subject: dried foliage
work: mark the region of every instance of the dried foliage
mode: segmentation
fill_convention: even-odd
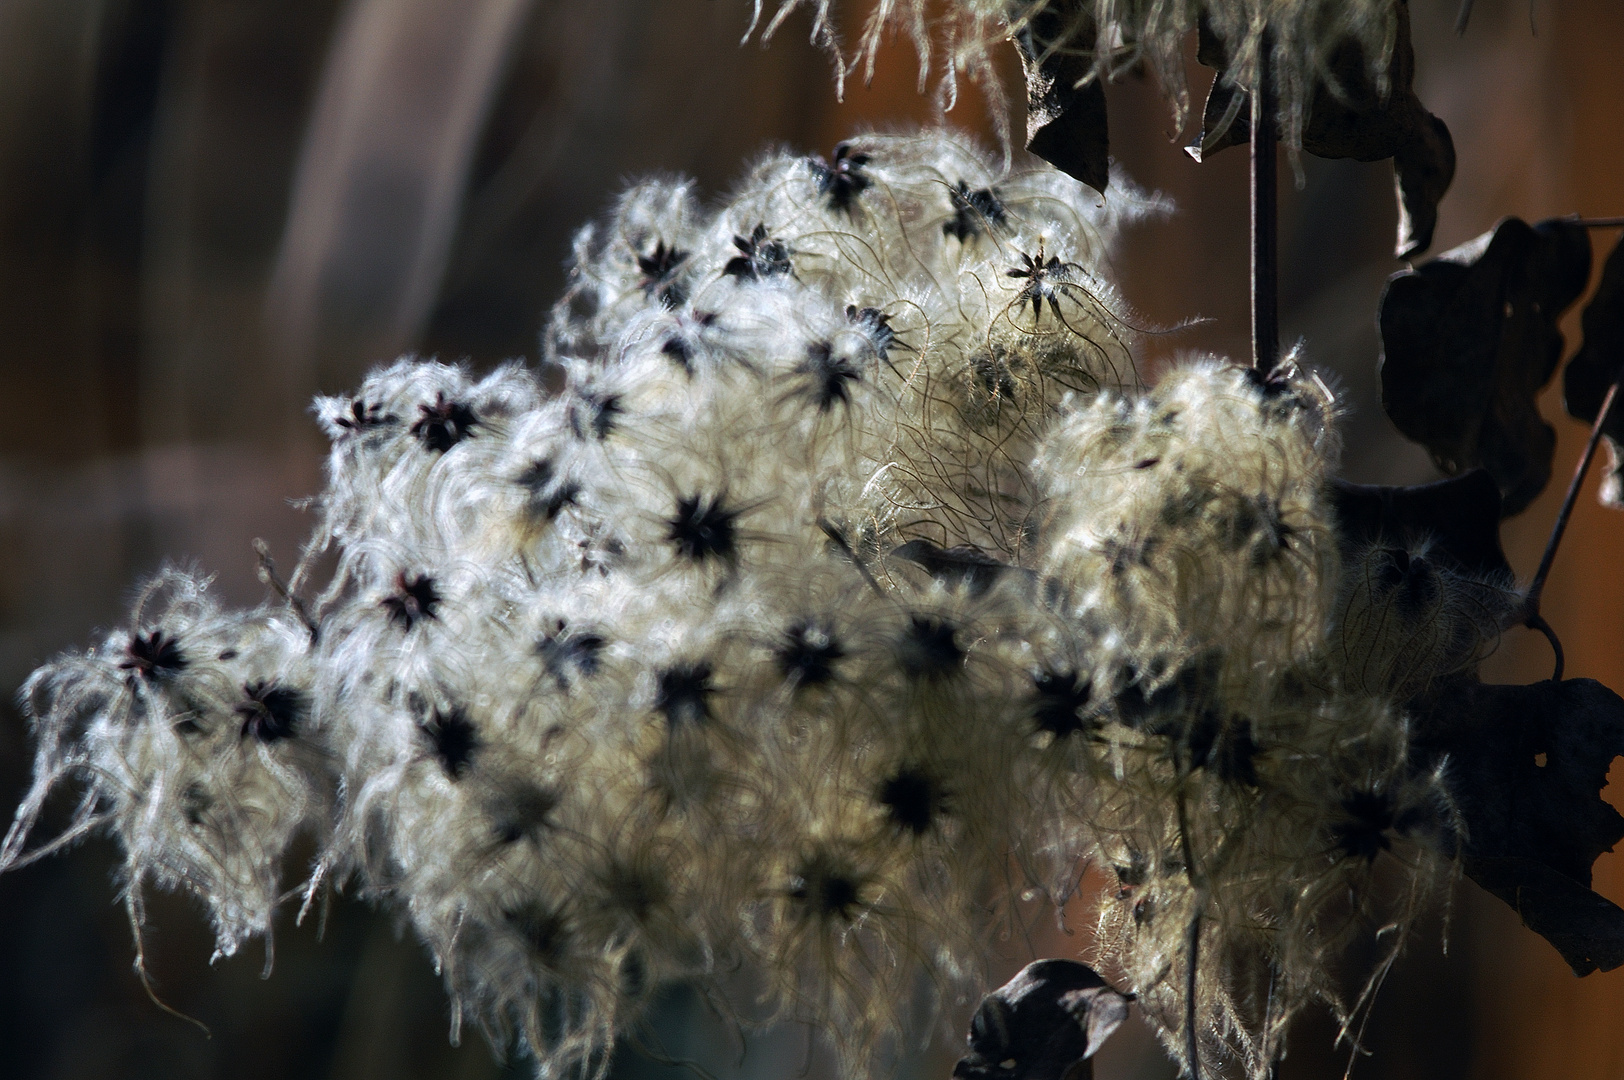
[[[1093,53],[1056,46],[1071,39],[1085,44],[1097,38],[1097,29],[1089,22],[1073,25],[1076,15],[1070,15],[1059,5],[1049,5],[1032,12],[1014,36],[1022,60],[1027,96],[1027,150],[1103,193],[1109,180],[1109,151],[1108,118],[1103,80],[1096,76]]]
[[[1407,1],[1394,4],[1395,34],[1386,51],[1386,69],[1367,55],[1371,43],[1356,30],[1333,42],[1320,68],[1313,75],[1301,130],[1289,144],[1323,158],[1351,158],[1362,162],[1393,158],[1399,209],[1397,256],[1406,259],[1430,247],[1437,218],[1437,207],[1452,181],[1456,161],[1451,136],[1443,121],[1426,110],[1413,91],[1414,61]],[[1251,136],[1251,83],[1236,77],[1227,43],[1205,19],[1201,21],[1198,60],[1218,70],[1204,108],[1199,136],[1186,150],[1198,161],[1226,147],[1247,143]]]
[[[1519,687],[1460,682],[1438,688],[1431,701],[1423,739],[1449,758],[1456,798],[1466,830],[1464,864],[1467,875],[1515,909],[1529,927],[1550,941],[1579,976],[1624,965],[1624,910],[1590,890],[1592,863],[1624,837],[1624,818],[1600,797],[1612,761],[1624,752],[1624,699],[1592,679],[1575,679]]]
[[[1002,987],[984,997],[971,1023],[967,1053],[956,1065],[952,1076],[972,1080],[996,1077],[1011,1080],[1092,1080],[1092,1062],[1088,1060],[1128,1016],[1129,999],[1110,987],[1094,970],[1073,961],[1051,959],[1033,962]]]
[[[1463,572],[1486,578],[1510,576],[1511,570],[1500,544],[1501,499],[1498,488],[1485,470],[1476,469],[1455,478],[1409,487],[1359,485],[1337,480],[1334,486],[1340,534],[1345,545],[1371,544],[1397,550],[1426,540],[1429,556],[1445,560]]]
[[[990,53],[1004,41],[1014,41],[1021,57],[1027,93],[1026,149],[1103,193],[1110,177],[1105,85],[1141,66],[1155,74],[1170,104],[1176,129],[1184,129],[1190,108],[1183,58],[1184,39],[1199,27],[1201,62],[1217,70],[1190,153],[1197,159],[1250,138],[1250,99],[1266,69],[1277,105],[1276,130],[1293,152],[1370,161],[1393,158],[1400,214],[1397,251],[1404,258],[1429,248],[1440,202],[1454,176],[1455,154],[1447,126],[1423,107],[1413,90],[1414,60],[1407,0],[1322,0],[1117,3],[1113,0],[950,0],[887,0],[874,6],[852,56],[842,49],[829,0],[782,0],[762,34],[769,37],[791,11],[804,6],[813,10],[813,39],[831,51],[840,80],[860,69],[869,76],[885,35],[899,31],[914,40],[921,71],[921,86],[940,69],[939,101],[950,108],[962,72],[988,92],[995,122],[1003,124],[1006,110]]]

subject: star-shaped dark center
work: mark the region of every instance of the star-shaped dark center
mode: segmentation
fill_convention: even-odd
[[[435,402],[419,404],[419,418],[411,425],[410,433],[419,439],[428,450],[444,453],[464,439],[473,436],[473,429],[481,423],[473,409],[464,403],[448,399],[442,390],[437,393]]]
[[[293,737],[309,712],[308,698],[300,691],[269,681],[255,681],[243,685],[244,698],[236,706],[235,711],[241,722],[240,736],[268,744]]]
[[[736,556],[737,533],[736,522],[742,512],[728,508],[722,495],[707,497],[701,494],[679,498],[675,515],[667,521],[667,537],[682,557],[701,563],[712,560],[732,562]]]
[[[770,238],[764,223],[758,223],[749,236],[734,235],[733,242],[740,254],[730,259],[724,268],[723,275],[735,277],[742,281],[754,281],[775,275],[792,273],[791,250],[782,240]]]
[[[870,154],[852,153],[848,144],[840,143],[835,147],[833,163],[829,163],[820,157],[807,158],[807,163],[819,193],[826,198],[828,208],[851,215],[858,196],[871,185],[872,181],[862,170],[871,160]]]
[[[188,662],[179,647],[176,639],[161,629],[155,629],[144,635],[138,632],[132,635],[126,647],[124,658],[119,663],[119,667],[149,680],[167,678],[185,669]]]
[[[421,620],[437,619],[439,606],[444,601],[433,577],[426,574],[409,574],[402,570],[395,579],[396,591],[387,596],[380,602],[386,611],[390,621],[404,631],[408,631]]]

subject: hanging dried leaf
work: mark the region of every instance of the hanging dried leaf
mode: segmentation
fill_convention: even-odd
[[[1382,297],[1379,318],[1382,341],[1381,375],[1385,410],[1403,434],[1426,447],[1439,468],[1453,475],[1481,465],[1492,475],[1503,493],[1503,512],[1507,517],[1525,509],[1549,481],[1556,432],[1539,415],[1536,396],[1553,375],[1564,345],[1557,320],[1582,292],[1591,269],[1589,241],[1585,229],[1573,222],[1554,218],[1531,227],[1517,218],[1508,218],[1484,235],[1417,268],[1392,277]]]
[[[1226,79],[1229,60],[1225,44],[1214,31],[1204,14],[1198,21],[1198,45],[1197,58],[1200,64],[1217,70],[1203,112],[1202,127],[1196,141],[1185,147],[1186,152],[1198,163],[1208,156],[1228,147],[1247,143],[1250,139],[1250,94]]]
[[[1452,561],[1461,571],[1478,578],[1510,577],[1511,571],[1500,543],[1501,498],[1499,488],[1485,470],[1475,469],[1460,476],[1428,484],[1404,487],[1360,485],[1335,480],[1333,494],[1340,538],[1347,549],[1372,544],[1401,548],[1423,540],[1430,541],[1430,554]]]
[[[1093,26],[1078,27],[1078,15],[1063,4],[1050,4],[1031,16],[1016,36],[1028,90],[1027,150],[1103,194],[1107,187],[1109,171],[1108,119],[1104,90],[1094,72],[1095,62],[1092,53],[1054,46],[1056,42],[1093,41]]]
[[[1439,204],[1451,184],[1456,166],[1456,156],[1451,135],[1444,121],[1434,115],[1423,111],[1415,117],[1414,135],[1397,148],[1394,155],[1395,182],[1399,214],[1395,256],[1400,259],[1409,259],[1430,248],[1435,231]]]
[[[1434,695],[1423,715],[1421,743],[1445,761],[1450,787],[1467,836],[1462,855],[1466,874],[1518,911],[1526,925],[1552,942],[1577,975],[1624,966],[1624,910],[1590,890],[1593,862],[1624,837],[1624,817],[1600,797],[1613,759],[1624,754],[1624,699],[1594,680],[1579,679],[1522,686],[1488,685],[1462,679]]]
[[[1610,971],[1624,964],[1624,910],[1604,897],[1530,858],[1470,859],[1466,865],[1468,875],[1483,888],[1515,909],[1527,927],[1547,939],[1560,953],[1578,977],[1596,970]]]
[[[1400,214],[1397,256],[1405,259],[1431,246],[1438,206],[1452,179],[1456,161],[1452,140],[1444,122],[1426,110],[1413,91],[1414,61],[1407,4],[1397,4],[1397,36],[1384,80],[1375,79],[1361,43],[1353,37],[1344,38],[1332,51],[1325,66],[1326,76],[1315,84],[1302,134],[1302,148],[1315,156],[1372,161],[1393,158]],[[1217,151],[1250,141],[1250,94],[1225,79],[1230,62],[1223,44],[1203,17],[1199,25],[1198,60],[1218,70],[1204,108],[1201,136],[1185,150],[1198,162]]]
[[[1624,367],[1624,239],[1614,247],[1605,265],[1597,289],[1582,317],[1583,343],[1564,372],[1564,395],[1566,409],[1571,416],[1593,424],[1609,388]],[[1603,428],[1610,461],[1601,488],[1601,502],[1615,508],[1624,508],[1624,477],[1621,473],[1621,446],[1624,442],[1624,408],[1615,406]]]
[[[1004,986],[984,997],[972,1020],[968,1053],[954,1066],[953,1077],[977,1080],[1091,1080],[1093,1063],[1088,1060],[1127,1017],[1130,998],[1113,989],[1094,970],[1072,960],[1048,959],[1031,963]]]

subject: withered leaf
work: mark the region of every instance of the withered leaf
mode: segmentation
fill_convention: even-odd
[[[1394,152],[1395,183],[1399,215],[1395,256],[1407,260],[1431,247],[1437,221],[1438,206],[1451,184],[1456,166],[1456,155],[1451,135],[1444,120],[1421,109],[1415,116],[1413,132]]]
[[[1467,875],[1518,911],[1527,925],[1553,943],[1577,975],[1624,966],[1624,910],[1589,889],[1595,859],[1624,837],[1624,817],[1600,797],[1613,759],[1624,754],[1624,699],[1594,680],[1547,681],[1526,686],[1486,685],[1462,678],[1432,697],[1422,711],[1418,745],[1445,760],[1449,787],[1467,834],[1462,857]]]
[[[1526,926],[1548,940],[1579,977],[1597,970],[1610,971],[1624,964],[1624,910],[1606,898],[1537,861],[1523,858],[1485,858],[1466,860],[1466,872],[1477,884],[1516,910]]]
[[[977,548],[965,545],[943,548],[923,539],[914,539],[891,550],[891,557],[905,559],[921,567],[935,579],[950,587],[962,587],[973,597],[983,596],[1006,571],[1024,572],[1019,568],[994,558]]]
[[[1352,484],[1341,480],[1334,481],[1333,498],[1340,541],[1351,550],[1368,544],[1402,548],[1423,540],[1430,541],[1430,554],[1450,560],[1462,571],[1480,579],[1511,575],[1511,570],[1500,544],[1501,498],[1499,488],[1485,470],[1475,469],[1460,476],[1423,485],[1396,487]]]
[[[1093,1054],[1127,1017],[1130,998],[1115,990],[1093,970],[1078,962],[1049,958],[1028,965],[1004,986],[985,996],[972,1019],[968,1053],[956,1064],[952,1076],[973,1080],[1091,1080]]]
[[[1452,139],[1444,122],[1426,110],[1413,90],[1414,62],[1407,3],[1396,6],[1397,34],[1383,87],[1373,77],[1361,43],[1345,36],[1327,57],[1324,76],[1314,86],[1302,135],[1302,149],[1319,157],[1374,161],[1393,158],[1399,209],[1397,256],[1405,259],[1430,247],[1437,218],[1437,206],[1452,181],[1456,162]],[[1221,149],[1250,141],[1250,94],[1225,79],[1230,62],[1222,43],[1202,18],[1199,24],[1198,60],[1218,70],[1203,112],[1202,132],[1186,151],[1198,162]]]
[[[1511,516],[1526,508],[1549,481],[1556,432],[1539,415],[1536,396],[1553,375],[1564,345],[1557,320],[1584,290],[1590,267],[1589,237],[1576,222],[1554,218],[1534,226],[1510,217],[1482,236],[1390,280],[1381,299],[1379,320],[1382,342],[1380,366],[1384,409],[1402,433],[1425,446],[1440,469],[1454,475],[1475,467],[1485,467],[1503,492],[1503,514]]]
[[[1027,134],[1026,149],[1102,194],[1107,188],[1109,171],[1108,118],[1104,91],[1097,77],[1093,77],[1094,59],[1091,51],[1078,47],[1083,43],[1092,44],[1094,37],[1092,22],[1078,23],[1078,16],[1063,4],[1049,4],[1031,15],[1016,36],[1028,93]]]
[[[1229,62],[1226,46],[1213,30],[1204,13],[1198,20],[1198,61],[1203,65],[1217,70],[1203,111],[1202,126],[1196,141],[1185,147],[1186,153],[1199,163],[1208,156],[1228,147],[1247,143],[1250,139],[1250,94],[1225,78]]]
[[[1582,316],[1583,343],[1564,372],[1565,407],[1571,416],[1593,424],[1608,390],[1624,366],[1624,239],[1614,247],[1605,265],[1596,291]],[[1603,504],[1624,509],[1624,477],[1621,473],[1621,447],[1624,443],[1624,402],[1615,405],[1603,427],[1610,459],[1608,474],[1603,480],[1601,494]]]

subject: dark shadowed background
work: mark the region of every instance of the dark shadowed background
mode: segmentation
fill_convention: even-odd
[[[134,582],[169,561],[201,563],[230,602],[259,602],[250,540],[262,536],[289,562],[311,521],[288,501],[317,491],[324,445],[305,408],[313,394],[344,391],[370,366],[408,351],[488,365],[535,353],[544,310],[561,285],[569,238],[631,175],[686,172],[717,193],[767,144],[824,152],[853,129],[929,121],[910,47],[883,55],[875,82],[835,101],[829,61],[806,44],[808,20],[791,18],[768,50],[738,44],[750,14],[742,0],[0,0],[0,807],[12,806],[28,775],[30,745],[10,695],[36,664],[121,620]],[[477,1034],[449,1047],[446,1000],[421,949],[386,916],[347,900],[334,905],[323,940],[283,919],[271,978],[256,947],[210,967],[211,938],[197,910],[180,897],[153,897],[147,947],[161,998],[212,1028],[212,1039],[153,1005],[131,972],[132,943],[113,889],[114,846],[100,839],[0,880],[0,1079],[490,1078],[505,1074]],[[1436,252],[1486,230],[1501,215],[1624,214],[1624,3],[1479,0],[1466,36],[1451,33],[1457,0],[1413,0],[1419,95],[1452,129],[1461,165],[1442,210]],[[1392,973],[1368,1031],[1361,1078],[1624,1078],[1624,970],[1576,981],[1546,943],[1517,927],[1516,916],[1466,883],[1448,913],[1446,957],[1437,920]],[[1414,482],[1434,475],[1424,454],[1392,434],[1376,400],[1374,305],[1394,263],[1391,166],[1305,159],[1300,190],[1282,161],[1282,327],[1340,387],[1347,406],[1345,474],[1364,482]],[[1183,155],[1157,88],[1131,76],[1109,89],[1114,152],[1139,183],[1171,195],[1178,215],[1133,233],[1118,260],[1124,294],[1146,326],[1208,321],[1151,339],[1144,366],[1192,348],[1247,353],[1246,151],[1233,149],[1198,166]],[[1624,689],[1624,518],[1584,500],[1549,585],[1544,610],[1565,638],[1570,670]],[[804,1032],[754,1038],[746,1049],[694,996],[673,990],[647,1040],[724,1076],[791,1077],[807,1066]],[[1099,1080],[1171,1076],[1146,1034],[1128,1029],[1100,1054]],[[1343,1075],[1328,1024],[1315,1019],[1298,1031],[1281,1080]],[[1554,488],[1505,531],[1513,565],[1530,574],[1560,495]],[[1488,666],[1490,677],[1527,682],[1547,675],[1548,649],[1517,631]],[[625,1078],[704,1076],[629,1054],[615,1068]],[[1558,477],[1565,476],[1584,438],[1578,424],[1559,419]],[[1596,867],[1597,888],[1624,902],[1624,864],[1609,854]],[[985,135],[991,129],[979,98],[969,93],[948,119]],[[942,1049],[903,1068],[906,1077],[945,1077],[953,1055]],[[1057,936],[1039,949],[1076,952],[1087,939]],[[843,23],[858,26],[869,0],[849,0]]]

